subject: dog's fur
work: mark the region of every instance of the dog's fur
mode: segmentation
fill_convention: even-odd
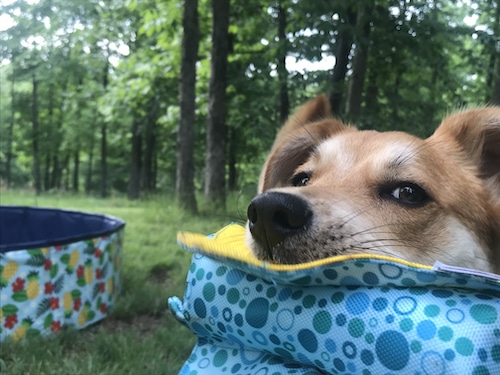
[[[424,140],[402,132],[359,131],[331,117],[327,97],[320,96],[301,106],[279,132],[260,176],[258,194],[248,207],[247,243],[258,258],[265,260],[287,264],[301,263],[336,255],[368,253],[398,257],[410,261],[432,265],[436,260],[453,265],[500,273],[500,108],[494,107],[473,109],[456,113],[446,118],[432,136]]]

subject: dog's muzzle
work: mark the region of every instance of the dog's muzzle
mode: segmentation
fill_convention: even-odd
[[[247,214],[249,222],[249,229],[255,241],[265,249],[270,256],[274,247],[281,243],[287,238],[301,232],[306,231],[312,220],[313,214],[307,201],[296,195],[279,192],[266,192],[255,197],[251,202],[248,208]]]

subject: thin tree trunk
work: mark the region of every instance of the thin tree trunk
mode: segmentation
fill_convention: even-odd
[[[57,152],[54,156],[52,171],[51,178],[51,188],[58,189],[61,187],[60,182],[61,184],[60,178],[61,174],[59,160]]]
[[[94,151],[95,135],[93,130],[92,133],[90,141],[90,147],[87,166],[87,170],[85,180],[85,185],[84,189],[86,194],[90,194],[91,192],[92,186],[93,164],[94,155]]]
[[[101,176],[100,181],[100,197],[103,198],[107,197],[107,128],[106,123],[102,120],[101,127],[101,145],[100,172]]]
[[[500,53],[497,53],[498,55],[496,59],[496,72],[493,86],[491,104],[496,105],[500,105]]]
[[[70,185],[70,170],[69,166],[70,160],[70,156],[71,155],[67,154],[64,161],[63,171],[64,177],[64,189],[67,191],[69,191]]]
[[[150,108],[148,113],[146,126],[145,133],[145,145],[143,162],[143,166],[141,176],[141,185],[144,190],[148,192],[152,192],[154,187],[152,183],[153,180],[152,175],[153,163],[154,147],[155,149],[156,121],[158,116],[157,101],[155,97],[151,102]]]
[[[179,84],[179,101],[180,109],[179,126],[177,134],[176,187],[176,197],[180,206],[189,211],[193,212],[197,212],[197,205],[195,196],[194,179],[194,152],[195,138],[194,134],[195,126],[195,94],[196,72],[196,63],[198,59],[199,35],[198,4],[198,0],[185,0],[183,16],[183,34],[182,45],[181,68]]]
[[[80,161],[79,156],[79,152],[78,150],[74,152],[73,159],[73,165],[74,163],[73,169],[72,188],[74,192],[78,192],[79,190],[79,165]]]
[[[356,13],[350,9],[348,9],[345,18],[344,23],[339,32],[339,34],[335,43],[335,57],[336,59],[331,81],[332,85],[332,89],[329,98],[331,109],[333,114],[338,116],[340,114],[341,106],[346,88],[345,78],[347,73],[350,53],[353,41],[352,32],[356,18]]]
[[[206,142],[207,146],[205,164],[205,195],[208,201],[212,203],[218,209],[225,209],[225,189],[226,145],[227,129],[225,121],[226,113],[226,73],[227,69],[229,40],[228,39],[229,16],[230,0],[212,0],[213,21],[212,28],[211,71],[209,85],[208,111],[207,124],[207,133]]]
[[[369,42],[371,10],[367,5],[358,11],[356,24],[358,33],[355,37],[355,43],[356,45],[353,60],[352,68],[353,72],[349,84],[346,105],[346,114],[351,118],[355,118],[360,117],[364,83],[367,66]]]
[[[15,84],[14,75],[12,75],[11,82],[11,116],[9,126],[7,130],[7,139],[6,162],[6,181],[7,187],[11,187],[12,183],[12,179],[11,172],[12,168],[13,148],[13,133],[15,121],[15,106],[14,108],[15,93],[14,88]]]
[[[230,191],[237,191],[237,171],[236,167],[237,157],[237,139],[235,131],[233,127],[229,132],[230,133],[229,138],[228,162],[228,187]]]
[[[101,121],[101,133],[100,156],[100,197],[103,198],[107,197],[108,193],[107,188],[107,150],[107,126],[105,121]],[[109,60],[106,60],[106,62],[103,73],[103,87],[106,92],[109,81],[108,77],[109,69]],[[109,43],[107,49],[109,56]]]
[[[279,93],[280,101],[279,105],[280,123],[284,123],[288,117],[290,108],[288,89],[288,72],[286,66],[286,59],[288,48],[288,41],[286,36],[287,16],[287,10],[283,8],[281,1],[278,1],[278,31],[277,70],[279,85]]]
[[[134,119],[132,127],[132,138],[131,157],[130,174],[128,190],[128,199],[138,199],[140,196],[140,178],[141,174],[142,144],[142,138],[139,126],[139,119]]]
[[[44,191],[48,191],[50,188],[50,175],[51,161],[51,157],[50,153],[48,153],[45,155],[44,172],[43,187]]]
[[[39,129],[38,106],[38,82],[36,78],[35,74],[33,74],[32,79],[33,88],[32,95],[32,139],[33,161],[33,167],[34,185],[36,194],[40,194],[41,190],[41,175],[40,166],[39,143]]]
[[[491,103],[495,105],[500,105],[500,52],[496,46],[493,46],[492,52],[493,56],[493,61],[495,61],[496,67],[494,70],[492,88]],[[500,0],[496,0],[496,11],[494,27],[494,34],[498,38],[500,35]]]

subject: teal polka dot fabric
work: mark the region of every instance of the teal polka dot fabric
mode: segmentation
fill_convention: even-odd
[[[475,276],[438,272],[383,260],[370,258],[346,260],[295,271],[271,270],[228,258],[206,256],[203,250],[180,244],[194,252],[189,272],[183,301],[176,297],[169,298],[169,307],[176,318],[197,336],[198,342],[179,374],[186,375],[241,374],[264,375],[291,374],[378,374],[432,375],[453,374],[500,375],[500,283]]]

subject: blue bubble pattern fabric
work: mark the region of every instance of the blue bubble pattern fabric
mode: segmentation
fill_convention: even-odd
[[[490,375],[500,374],[500,283],[473,276],[439,272],[384,260],[370,258],[345,260],[290,272],[266,270],[238,261],[205,255],[206,251],[180,243],[194,253],[189,273],[183,302],[176,297],[169,298],[169,306],[173,314],[197,336],[198,341],[180,373],[184,375],[217,374],[250,374],[255,375],[288,374],[401,374],[424,375],[459,374]]]

